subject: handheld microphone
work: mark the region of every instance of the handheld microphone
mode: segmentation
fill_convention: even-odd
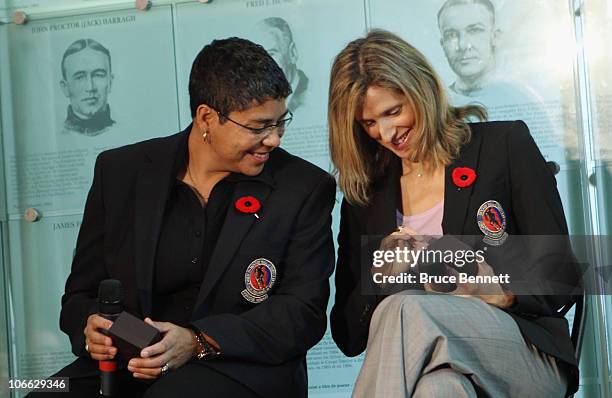
[[[100,282],[98,294],[98,315],[114,322],[123,309],[123,291],[120,281],[113,279],[107,279]],[[101,377],[100,394],[103,396],[108,397],[116,395],[116,379],[115,372],[117,369],[117,364],[116,360],[109,360],[107,361],[99,361],[100,379]],[[103,334],[107,334],[105,330],[100,330]]]

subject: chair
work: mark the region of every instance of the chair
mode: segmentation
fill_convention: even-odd
[[[574,318],[571,329],[571,340],[574,347],[576,360],[579,365],[581,352],[588,315],[588,297],[585,292],[581,295],[574,296],[575,300],[574,304],[562,309],[560,313],[564,315],[573,307],[574,309]],[[574,394],[567,396],[570,398],[574,397]]]
[[[582,345],[584,338],[584,334],[588,312],[588,297],[585,292],[581,298],[577,300],[575,304],[574,321],[572,325],[571,338],[573,344],[575,349],[575,353],[577,361],[580,360]]]

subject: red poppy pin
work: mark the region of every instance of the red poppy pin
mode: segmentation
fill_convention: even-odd
[[[243,213],[252,214],[259,219],[257,212],[261,209],[261,205],[258,199],[252,196],[244,196],[235,201],[235,208],[239,211]]]
[[[476,173],[472,168],[466,167],[456,167],[452,172],[452,178],[453,182],[456,186],[460,188],[464,188],[469,186],[473,184],[477,177]]]

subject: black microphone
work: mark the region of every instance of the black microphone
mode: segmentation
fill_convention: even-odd
[[[107,279],[100,282],[98,294],[98,315],[114,322],[123,310],[123,291],[120,281],[113,279]],[[117,364],[116,360],[109,360],[107,361],[99,361],[99,366],[101,382],[100,389],[100,394],[105,397],[116,395],[117,390],[115,373],[117,369]],[[100,329],[100,333],[107,334],[106,329]]]

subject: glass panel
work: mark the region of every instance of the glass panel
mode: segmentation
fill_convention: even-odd
[[[584,49],[589,74],[588,78],[592,133],[591,157],[595,165],[594,172],[590,177],[590,181],[594,186],[596,201],[592,205],[600,235],[610,235],[612,231],[612,156],[612,91],[610,75],[610,65],[612,65],[612,55],[609,50],[609,44],[612,37],[612,2],[603,0],[590,0],[584,2]],[[612,359],[610,355],[612,348],[611,340],[612,334],[612,297],[606,295],[603,299],[603,320],[606,336],[600,336],[607,344],[606,351],[607,357],[601,361],[601,373],[604,378],[609,378],[612,365]],[[600,265],[608,274],[612,268],[612,247],[600,247]],[[604,380],[608,392],[612,390],[609,380]]]
[[[612,61],[612,54],[609,49],[609,44],[612,39],[612,5],[609,1],[601,0],[590,0],[585,2],[584,11],[584,27],[586,61],[589,69],[589,79],[591,107],[594,133],[593,142],[593,155],[595,160],[612,162],[612,80],[609,72]]]
[[[5,234],[5,223],[1,223],[2,227],[0,230],[0,384],[0,397],[7,397],[9,394],[8,384],[10,359],[9,350],[10,349],[9,342],[13,340],[9,336],[9,326],[7,314],[8,305],[6,291],[7,293],[9,284],[5,277],[6,268],[3,243]]]
[[[327,144],[327,92],[329,84],[329,69],[334,57],[346,43],[361,34],[365,28],[365,19],[363,7],[355,7],[355,1],[347,0],[333,1],[311,0],[306,3],[299,1],[214,1],[204,6],[197,4],[177,5],[177,22],[176,31],[178,47],[177,57],[181,116],[182,125],[190,121],[187,91],[188,79],[192,62],[202,47],[213,39],[234,36],[245,37],[261,44],[270,52],[283,69],[295,92],[288,99],[287,104],[294,114],[294,118],[283,139],[281,146],[289,151],[314,163],[327,170],[330,166]],[[313,29],[313,20],[318,28]],[[282,30],[283,36],[277,34]]]
[[[98,6],[104,6],[108,5],[126,3],[126,0],[0,0],[0,21],[10,21],[11,15],[17,10],[29,13],[52,12],[72,10],[80,8],[88,8]]]
[[[9,46],[9,81],[4,82],[12,95],[11,134],[5,134],[4,146],[8,193],[8,211],[10,216],[17,217],[28,207],[34,207],[48,215],[80,213],[91,182],[94,159],[101,150],[176,132],[178,126],[171,11],[170,6],[153,8],[149,13],[140,13],[135,10],[35,21],[22,26],[12,25],[8,26]]]
[[[525,120],[546,159],[562,164],[568,159],[577,159],[577,138],[575,114],[575,93],[573,81],[574,47],[573,21],[568,10],[568,1],[518,0],[494,2],[495,10],[489,10],[481,4],[467,4],[451,6],[441,10],[443,0],[409,2],[401,0],[372,0],[372,24],[398,33],[426,55],[448,86],[448,94],[453,104],[481,103],[486,106],[491,120]],[[406,18],[396,18],[401,14]]]
[[[610,199],[612,196],[612,164],[596,167],[592,179],[594,183],[597,195],[597,216],[599,220],[599,227],[602,235],[610,235],[612,231],[612,202]],[[612,362],[610,356],[612,350],[612,346],[609,341],[612,335],[612,296],[603,296],[605,325],[607,336],[607,356],[608,371],[612,366]],[[606,246],[600,247],[600,256],[599,264],[608,276],[612,270],[612,247]]]
[[[58,329],[61,301],[65,282],[69,272],[77,235],[81,220],[80,214],[75,216],[48,217],[33,223],[18,220],[8,221],[8,242],[10,266],[10,299],[12,306],[12,332],[11,336],[13,364],[17,367],[12,369],[11,378],[36,378],[47,377],[75,359],[70,349],[69,338]]]

